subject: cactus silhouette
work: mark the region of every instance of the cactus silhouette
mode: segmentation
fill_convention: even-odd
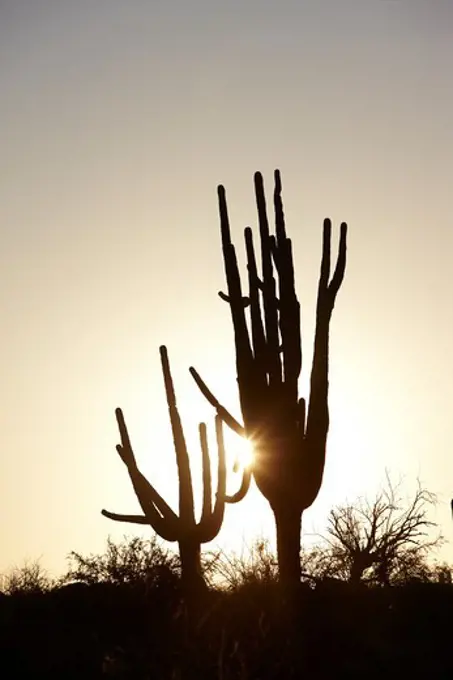
[[[321,268],[318,289],[315,337],[308,410],[305,400],[298,397],[298,380],[302,366],[300,307],[296,294],[291,240],[287,236],[282,202],[280,173],[276,169],[274,194],[275,234],[270,235],[262,175],[256,172],[254,179],[260,233],[262,277],[258,273],[252,231],[248,226],[245,231],[248,277],[248,296],[243,296],[235,249],[231,237],[224,186],[218,186],[218,195],[223,255],[229,295],[218,293],[230,305],[235,341],[237,378],[243,426],[218,402],[194,367],[190,370],[201,391],[229,427],[252,441],[255,453],[253,462],[238,492],[227,500],[234,502],[241,500],[247,492],[252,474],[259,489],[269,502],[275,517],[280,581],[289,585],[300,581],[300,537],[302,513],[317,497],[322,482],[329,420],[328,401],[328,371],[329,325],[337,293],[343,280],[346,263],[346,223],[341,224],[338,260],[330,283],[331,222],[327,218],[324,222]],[[247,323],[246,310],[250,313]]]
[[[212,489],[210,465],[206,426],[203,422],[199,426],[199,431],[202,455],[203,483],[203,497],[201,519],[196,523],[190,464],[183,430],[178,410],[166,346],[160,346],[160,353],[179,476],[179,517],[138,469],[122,410],[118,407],[116,415],[122,443],[116,447],[118,452],[128,471],[135,492],[144,515],[125,515],[102,510],[103,515],[112,520],[142,524],[149,524],[163,540],[178,542],[181,564],[182,583],[187,592],[193,593],[205,586],[201,568],[201,544],[213,540],[219,532],[223,521],[225,505],[226,474],[225,453],[221,417],[217,414],[215,421],[218,452],[218,475],[216,499],[212,506]]]

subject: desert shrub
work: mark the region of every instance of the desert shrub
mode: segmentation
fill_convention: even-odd
[[[1,590],[5,595],[28,594],[37,594],[50,591],[56,583],[49,575],[47,571],[41,566],[39,559],[32,562],[26,562],[21,566],[15,566],[7,573],[1,576]]]
[[[177,577],[179,568],[177,556],[162,546],[157,537],[153,536],[149,541],[139,537],[129,538],[125,537],[121,543],[115,543],[108,537],[106,549],[103,554],[84,556],[74,551],[69,554],[68,559],[70,565],[68,570],[62,579],[62,583],[67,583],[72,581],[85,583],[89,585],[97,583],[110,583],[117,584],[134,583],[140,581],[150,585],[166,579],[170,580]]]
[[[271,549],[268,539],[259,538],[250,546],[242,550],[240,554],[219,551],[214,556],[211,552],[211,561],[210,566],[212,583],[224,589],[235,590],[246,585],[276,583],[278,574],[277,559]]]

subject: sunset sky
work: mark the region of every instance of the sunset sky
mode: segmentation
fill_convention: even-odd
[[[68,551],[102,552],[107,536],[152,535],[148,528],[110,522],[99,511],[138,512],[138,505],[126,471],[114,449],[119,440],[113,409],[123,407],[139,464],[166,499],[174,504],[177,497],[176,469],[158,349],[166,344],[196,478],[199,472],[198,421],[206,421],[212,434],[214,416],[187,371],[193,364],[219,398],[239,417],[230,311],[216,293],[225,289],[215,187],[221,182],[226,188],[234,239],[243,262],[242,228],[257,225],[252,173],[262,170],[268,192],[273,191],[273,168],[281,168],[287,228],[293,242],[297,288],[302,308],[303,364],[301,395],[308,394],[323,218],[332,217],[335,254],[341,221],[348,221],[348,263],[331,324],[330,427],[324,483],[316,503],[303,516],[303,542],[322,531],[331,505],[377,492],[388,469],[395,479],[404,476],[408,495],[414,490],[417,477],[440,498],[435,518],[448,538],[453,538],[449,501],[453,494],[453,224],[451,201],[453,182],[453,3],[449,0],[272,0],[1,0],[0,9],[0,281],[1,345],[0,572],[37,557],[55,575],[65,569]],[[215,545],[235,550],[258,533],[274,538],[272,513],[255,487],[241,505],[227,507],[225,523]],[[453,561],[452,544],[442,554]],[[237,443],[229,436],[230,454]]]

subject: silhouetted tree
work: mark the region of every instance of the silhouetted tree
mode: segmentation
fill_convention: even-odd
[[[372,502],[362,499],[355,503],[343,505],[331,510],[328,522],[326,542],[329,546],[324,550],[319,550],[316,567],[319,574],[340,576],[354,583],[364,581],[386,585],[400,582],[406,582],[412,579],[431,580],[434,574],[433,567],[427,561],[428,553],[443,542],[442,536],[430,537],[430,531],[437,525],[428,519],[429,507],[436,502],[435,495],[429,492],[419,484],[412,500],[406,505],[399,492],[399,486],[395,486],[387,479],[387,487],[377,495]]]
[[[219,294],[230,306],[234,330],[238,387],[244,427],[240,425],[212,394],[195,369],[191,368],[192,374],[203,393],[227,424],[240,434],[250,438],[256,454],[239,492],[227,500],[234,503],[246,495],[252,473],[259,489],[268,500],[275,516],[280,580],[288,585],[300,582],[300,537],[302,512],[313,503],[321,486],[325,461],[326,440],[329,426],[328,386],[329,325],[336,297],[345,273],[347,225],[342,222],[338,260],[330,283],[330,258],[331,222],[327,218],[324,222],[322,257],[318,291],[314,348],[309,405],[297,393],[302,360],[300,320],[300,306],[296,295],[291,240],[287,237],[281,196],[281,175],[276,169],[274,194],[275,234],[270,235],[262,177],[260,173],[255,173],[255,188],[260,230],[262,277],[258,273],[251,228],[245,228],[249,296],[243,296],[235,249],[231,237],[224,186],[218,186],[218,193],[223,254],[229,295]],[[246,318],[247,307],[250,313],[250,333]]]
[[[113,520],[141,524],[149,524],[163,540],[178,542],[180,555],[182,580],[187,592],[191,593],[205,586],[201,566],[201,544],[213,540],[220,530],[224,516],[226,477],[225,454],[221,417],[216,415],[216,432],[218,451],[218,478],[216,498],[213,507],[212,502],[211,476],[206,427],[204,423],[200,423],[199,430],[202,454],[203,478],[203,502],[200,522],[195,521],[193,492],[190,465],[183,431],[176,400],[166,348],[162,345],[160,352],[167,400],[175,448],[179,479],[179,517],[171,508],[138,469],[121,408],[116,410],[116,415],[122,443],[116,447],[119,454],[127,469],[144,515],[124,515],[102,510],[103,515]]]

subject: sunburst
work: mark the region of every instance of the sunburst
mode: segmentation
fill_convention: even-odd
[[[254,458],[254,447],[252,442],[250,439],[237,437],[234,442],[234,446],[231,447],[234,461],[233,468],[234,471],[250,467],[252,465]]]

